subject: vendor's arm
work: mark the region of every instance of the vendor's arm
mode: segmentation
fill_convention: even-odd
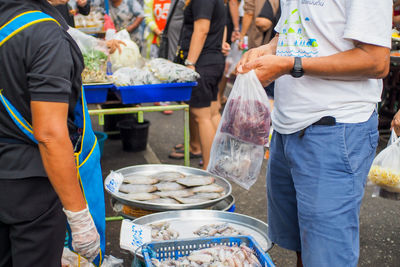
[[[33,101],[31,103],[33,132],[35,137],[38,142],[39,148],[44,166],[50,181],[61,201],[65,209],[71,211],[79,211],[86,208],[86,204],[82,194],[77,176],[73,148],[69,135],[67,124],[68,104],[64,103]]]
[[[90,12],[90,1],[86,0],[77,0],[76,3],[77,3],[78,11],[80,14],[84,15],[88,15]]]
[[[305,75],[336,79],[351,79],[374,78],[379,79],[385,77],[389,70],[390,52],[389,48],[357,42],[354,49],[324,57],[302,58],[302,64]],[[238,70],[240,73],[249,71],[254,69],[260,81],[266,83],[271,82],[283,75],[289,74],[294,64],[294,57],[282,57],[269,54],[257,58],[247,56],[240,63]]]
[[[187,60],[192,63],[195,64],[197,61],[200,55],[202,50],[210,28],[210,20],[206,19],[199,19],[194,22],[194,30],[191,38],[189,51],[188,53]]]

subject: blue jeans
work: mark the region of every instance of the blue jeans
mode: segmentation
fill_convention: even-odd
[[[375,154],[378,141],[378,119],[375,111],[367,122],[350,124],[338,123],[332,126],[314,125],[307,127],[302,137],[301,131],[287,135],[274,132],[271,142],[267,178],[268,216],[269,236],[273,242],[286,249],[302,252],[302,259],[305,267],[357,267],[359,252],[359,213],[367,176]]]

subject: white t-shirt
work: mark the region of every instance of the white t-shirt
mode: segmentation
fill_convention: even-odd
[[[276,55],[280,56],[319,57],[328,56],[354,48],[353,40],[384,47],[391,47],[392,4],[392,0],[281,0],[282,14],[275,31],[279,32],[279,38]],[[382,86],[382,80],[374,79],[325,79],[306,75],[300,78],[294,78],[289,75],[284,75],[277,80],[275,86],[275,103],[272,118],[274,130],[284,134],[290,134],[305,128],[325,116],[334,116],[338,122],[347,123],[356,123],[368,120],[381,96]]]

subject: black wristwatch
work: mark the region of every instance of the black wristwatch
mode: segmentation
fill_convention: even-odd
[[[295,78],[299,78],[303,76],[304,72],[303,68],[302,67],[302,62],[300,57],[295,57],[294,65],[292,70],[290,72],[291,76]]]

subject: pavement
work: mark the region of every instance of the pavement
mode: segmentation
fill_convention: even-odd
[[[400,267],[400,201],[390,200],[371,196],[374,188],[372,185],[367,185],[360,215],[360,257],[358,267]],[[107,176],[111,170],[115,170],[129,166],[145,164],[167,164],[184,165],[183,160],[168,159],[168,155],[174,145],[183,142],[183,126],[184,118],[183,111],[174,111],[173,115],[165,115],[160,112],[150,113],[145,113],[144,118],[150,121],[147,149],[141,152],[126,152],[122,150],[121,140],[108,138],[105,143],[102,161],[103,177]],[[264,160],[261,172],[257,181],[248,192],[232,182],[233,189],[232,193],[236,200],[236,213],[245,214],[267,222],[265,174],[266,170],[266,161]],[[119,241],[121,221],[111,221],[106,223],[106,255],[111,255],[124,260],[124,266],[131,266],[133,255],[119,248]],[[295,253],[275,245],[269,253],[277,267],[296,266],[296,260]],[[118,215],[111,208],[109,195],[105,192],[106,204],[106,216],[109,217]],[[381,136],[379,151],[386,145],[388,136]],[[198,159],[191,159],[191,167],[200,168]],[[96,125],[97,117],[92,117],[94,129],[101,131],[102,127]]]

